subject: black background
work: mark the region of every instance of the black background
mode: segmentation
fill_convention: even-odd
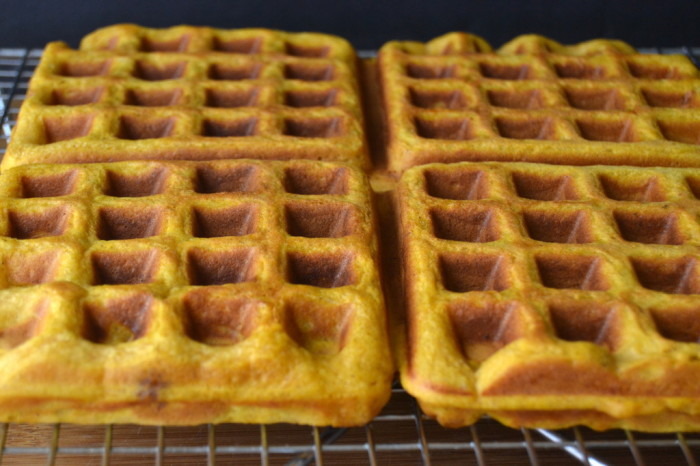
[[[700,46],[700,2],[689,0],[666,0],[614,1],[592,0],[564,1],[542,0],[520,1],[494,0],[461,1],[447,0],[372,1],[364,0],[339,2],[311,0],[289,1],[249,1],[117,0],[108,1],[44,0],[30,1],[0,0],[0,47],[42,47],[48,41],[65,40],[75,47],[82,36],[99,27],[120,22],[132,22],[152,27],[163,27],[179,24],[209,25],[222,28],[265,27],[294,31],[316,31],[336,34],[347,38],[359,49],[375,49],[388,40],[399,39],[425,40],[453,30],[469,31],[480,35],[496,46],[519,34],[532,32],[542,34],[565,43],[572,43],[596,37],[619,38],[639,47],[655,46]]]

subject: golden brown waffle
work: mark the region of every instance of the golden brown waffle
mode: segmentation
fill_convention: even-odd
[[[415,165],[436,162],[478,161],[522,161],[580,165],[700,166],[700,77],[695,66],[685,56],[639,54],[623,42],[596,40],[568,47],[538,36],[520,36],[494,52],[481,38],[463,33],[451,33],[426,43],[408,42],[388,42],[380,51],[378,59],[387,129],[389,168],[396,173]]]
[[[353,425],[369,422],[389,397],[393,372],[387,339],[384,307],[375,259],[377,252],[367,178],[352,165],[297,161],[284,162],[220,161],[216,162],[130,162],[83,165],[28,165],[4,172],[1,185],[0,255],[3,265],[0,282],[0,421],[106,423],[112,422],[185,424],[229,422],[290,422],[323,425]]]
[[[292,34],[260,29],[221,30],[183,26],[159,30],[122,25],[102,29],[86,37],[77,51],[59,43],[49,44],[33,79],[3,164],[0,182],[0,421],[171,424],[245,422],[356,425],[368,422],[388,398],[392,374],[369,185],[361,170],[370,168],[363,127],[355,54],[345,40],[319,34]],[[663,431],[700,429],[700,200],[699,170],[460,163],[410,169],[394,193],[401,219],[396,229],[389,214],[380,219],[389,260],[398,235],[401,239],[404,291],[389,272],[383,277],[392,307],[405,290],[409,338],[398,343],[403,383],[427,411],[447,426],[470,424],[485,412],[511,426],[556,427],[578,424]],[[700,165],[700,83],[696,68],[684,57],[641,55],[619,41],[592,41],[568,47],[537,36],[521,36],[495,52],[480,38],[456,32],[423,44],[394,41],[381,49],[379,65],[388,133],[389,170],[398,173],[424,162],[473,160],[532,161],[579,165]],[[377,166],[374,173],[383,215],[392,213],[385,195],[396,181]]]
[[[228,158],[293,159],[314,159],[351,162],[366,167],[368,162],[356,73],[356,56],[350,44],[338,37],[312,33],[288,33],[259,29],[224,30],[183,26],[160,30],[127,25],[118,25],[99,30],[84,38],[78,51],[60,42],[48,44],[37,68],[2,165],[3,169],[30,163],[107,162],[126,160],[210,160]]]
[[[582,423],[597,429],[620,427],[657,431],[694,430],[700,429],[700,172],[696,169],[612,167],[566,167],[535,164],[462,163],[426,165],[406,171],[396,192],[400,218],[408,330],[405,350],[401,355],[401,374],[404,387],[419,400],[424,410],[449,427],[470,424],[485,412],[509,425],[557,428]]]

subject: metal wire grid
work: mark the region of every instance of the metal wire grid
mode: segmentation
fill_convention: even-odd
[[[3,465],[22,464],[207,464],[286,464],[296,466],[346,464],[503,464],[585,464],[593,466],[612,464],[681,464],[696,465],[696,458],[700,457],[700,434],[649,435],[620,431],[600,433],[581,428],[558,431],[509,429],[487,418],[468,428],[450,430],[442,428],[422,414],[413,401],[401,388],[395,388],[392,400],[384,411],[370,424],[360,428],[338,429],[285,425],[211,425],[187,428],[177,427],[42,425],[0,425],[0,461]]]
[[[0,424],[0,464],[98,464],[107,465],[130,464],[221,464],[230,463],[307,465],[342,464],[480,464],[583,464],[592,466],[638,464],[685,464],[696,466],[700,453],[700,434],[642,434],[619,430],[600,433],[583,428],[554,431],[539,429],[509,429],[490,419],[484,419],[469,428],[445,429],[423,415],[414,400],[402,388],[396,387],[389,405],[369,424],[363,428],[339,429],[284,425],[209,425],[189,428],[116,425],[101,426]],[[4,153],[9,136],[26,93],[29,79],[41,56],[41,49],[0,49],[0,156]],[[685,54],[700,66],[700,48],[645,48],[641,52]],[[371,56],[373,52],[361,52],[361,56]]]

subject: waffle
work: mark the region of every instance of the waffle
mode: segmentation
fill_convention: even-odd
[[[304,161],[268,162],[234,160],[206,162],[126,162],[106,164],[23,165],[3,173],[1,186],[0,255],[4,266],[0,272],[0,422],[45,422],[179,424],[234,422],[287,422],[342,426],[368,423],[388,399],[393,372],[375,256],[374,222],[366,177],[353,165]]]
[[[428,413],[449,427],[470,424],[485,412],[509,426],[560,428],[582,423],[597,429],[620,427],[651,431],[699,430],[700,424],[700,174],[697,169],[620,167],[573,167],[520,163],[464,163],[418,166],[404,173],[395,194],[399,211],[408,329],[404,350],[400,354],[402,383]]]
[[[481,161],[516,161],[579,165],[596,164],[650,166],[700,166],[700,106],[698,70],[686,56],[640,54],[623,42],[598,40],[567,47],[537,35],[520,36],[496,51],[479,37],[462,33],[451,33],[426,43],[393,41],[383,46],[378,57],[387,130],[389,169],[398,173],[412,166],[436,162]]]
[[[2,163],[3,170],[19,165],[34,163],[71,163],[137,160],[209,160],[235,158],[280,159],[311,159],[351,162],[367,168],[368,160],[356,74],[356,56],[350,44],[337,37],[313,33],[289,33],[260,29],[220,30],[208,28],[182,26],[159,30],[127,25],[119,25],[101,29],[85,37],[77,51],[60,42],[48,44],[33,78],[6,155]]]

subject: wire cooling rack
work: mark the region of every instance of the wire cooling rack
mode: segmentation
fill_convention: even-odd
[[[168,464],[282,464],[298,466],[310,465],[387,464],[410,465],[450,464],[501,465],[566,465],[587,464],[592,466],[637,464],[696,465],[700,454],[700,434],[643,434],[617,430],[600,433],[584,428],[577,428],[555,431],[507,428],[490,419],[484,419],[469,428],[445,429],[422,414],[411,397],[403,389],[396,387],[388,406],[368,426],[343,429],[321,428],[281,424],[268,426],[231,424],[188,427],[149,427],[129,425],[96,426],[0,424],[0,461],[2,465],[51,464],[75,465]]]
[[[390,401],[381,414],[365,427],[338,429],[279,424],[267,426],[232,424],[185,427],[155,427],[128,425],[84,426],[65,424],[46,425],[0,424],[0,465],[46,464],[50,465],[193,464],[286,464],[295,466],[349,464],[401,464],[552,465],[650,465],[655,464],[696,466],[700,460],[700,434],[645,434],[619,430],[596,432],[583,427],[554,431],[539,429],[509,429],[486,417],[471,427],[459,429],[445,429],[421,413],[415,401],[401,388],[396,386]],[[26,93],[29,79],[41,56],[41,50],[0,48],[0,156],[4,153],[9,136]],[[700,48],[681,47],[640,50],[644,52],[685,54],[700,65]]]

